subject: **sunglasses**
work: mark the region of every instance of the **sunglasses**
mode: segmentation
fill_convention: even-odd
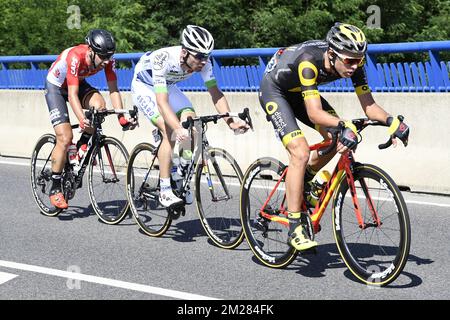
[[[344,64],[348,65],[352,65],[356,64],[359,65],[364,59],[364,57],[358,58],[352,58],[342,55],[335,51],[333,51],[336,55]]]
[[[104,61],[106,60],[110,60],[112,59],[112,55],[107,55],[97,54],[97,55],[100,59]]]
[[[207,60],[209,58],[209,54],[200,53],[198,52],[189,51],[187,52],[193,56],[197,59],[203,61]]]

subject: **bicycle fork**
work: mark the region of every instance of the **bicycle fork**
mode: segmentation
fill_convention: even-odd
[[[346,176],[354,207],[355,214],[358,221],[359,227],[363,230],[369,227],[378,227],[382,225],[378,214],[376,210],[369,192],[369,189],[363,177],[357,180],[361,183],[360,184],[366,199],[367,204],[371,213],[372,218],[373,222],[368,223],[364,221],[356,191],[355,182],[352,170],[353,165],[345,165]],[[347,161],[347,164],[353,164],[353,157],[350,155]]]
[[[206,178],[208,186],[212,199],[213,202],[217,202],[231,199],[231,197],[227,186],[223,178],[222,172],[221,171],[216,161],[213,160],[212,163],[217,176],[219,179],[222,187],[224,191],[225,195],[221,196],[217,196],[214,187],[208,164],[208,157],[204,156],[202,160],[203,164],[203,168],[202,169],[206,176]]]

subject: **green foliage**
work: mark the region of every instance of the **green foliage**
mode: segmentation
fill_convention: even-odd
[[[59,54],[63,49],[83,42],[88,30],[92,28],[102,28],[112,31],[118,43],[118,52],[140,52],[178,44],[181,30],[186,24],[196,24],[206,27],[215,36],[216,48],[241,48],[286,46],[311,39],[323,39],[328,29],[337,21],[352,23],[362,28],[371,43],[377,43],[446,40],[450,39],[450,2],[446,0],[275,0],[200,0],[194,1],[178,0],[0,0],[0,55]],[[371,4],[380,7],[380,28],[369,28],[367,22],[371,14],[366,11]],[[80,6],[80,28],[68,28],[68,22],[72,14],[67,10],[70,5]]]

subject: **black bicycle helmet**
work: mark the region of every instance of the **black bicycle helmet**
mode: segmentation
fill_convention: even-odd
[[[330,29],[327,35],[326,40],[330,48],[335,51],[339,53],[347,53],[359,55],[364,55],[367,50],[367,43],[366,38],[363,32],[358,28],[352,25],[338,22]]]
[[[105,30],[101,29],[94,29],[89,31],[85,39],[86,43],[92,48],[95,53],[104,56],[110,56],[115,53],[116,47],[115,41],[111,33]]]

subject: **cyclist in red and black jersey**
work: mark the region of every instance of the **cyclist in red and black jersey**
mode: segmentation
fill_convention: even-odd
[[[69,207],[61,191],[61,174],[65,165],[67,149],[72,142],[73,134],[69,119],[69,114],[66,102],[69,103],[80,124],[80,128],[84,130],[77,147],[87,143],[93,131],[89,122],[85,117],[83,109],[94,107],[98,109],[104,109],[107,103],[97,89],[93,88],[85,79],[104,69],[106,77],[112,104],[115,109],[123,109],[122,99],[117,84],[117,79],[114,67],[115,62],[112,57],[116,49],[114,38],[108,31],[100,29],[90,30],[86,38],[86,43],[64,50],[50,68],[46,80],[46,92],[45,96],[50,115],[50,119],[54,128],[56,136],[56,145],[52,153],[52,187],[50,193],[50,201],[53,206],[63,209]],[[121,115],[119,121],[121,125],[133,129],[135,125]]]
[[[301,205],[304,192],[304,178],[308,184],[319,170],[338,152],[342,153],[355,147],[357,143],[356,128],[351,122],[339,118],[334,110],[318,91],[318,85],[342,78],[351,78],[357,95],[363,110],[369,119],[385,122],[389,125],[389,132],[394,135],[393,144],[396,145],[396,137],[402,140],[406,147],[409,131],[408,126],[390,115],[374,101],[367,80],[364,68],[364,59],[367,48],[367,43],[364,33],[358,28],[349,24],[337,23],[330,30],[325,41],[315,40],[302,43],[278,50],[269,62],[260,85],[260,103],[289,154],[289,168],[286,178],[286,188],[290,228],[288,242],[298,250],[304,250],[317,246],[317,242],[310,240],[301,221],[301,216],[308,213],[301,213]],[[338,125],[341,120],[346,124],[341,133],[336,151],[319,158],[316,151],[310,153],[307,141],[297,124],[296,119],[320,132],[325,140],[330,139],[324,128]]]

